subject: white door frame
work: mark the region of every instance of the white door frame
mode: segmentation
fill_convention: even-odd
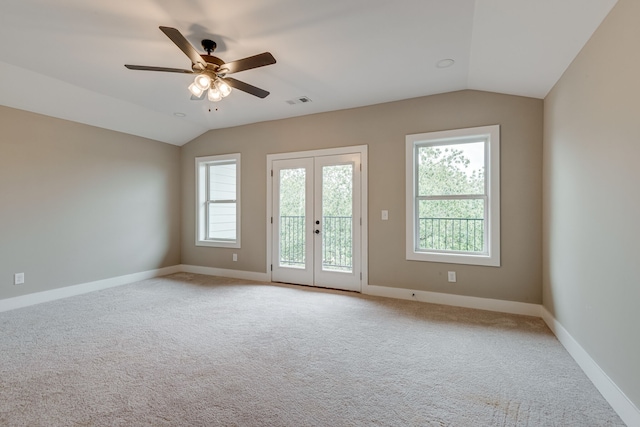
[[[266,214],[266,228],[267,232],[266,251],[266,269],[268,281],[272,279],[271,267],[272,259],[272,214],[273,210],[272,201],[272,196],[273,182],[272,178],[273,162],[277,160],[293,159],[311,157],[357,153],[360,153],[361,165],[361,189],[360,193],[361,231],[361,249],[360,253],[361,259],[361,270],[360,292],[368,283],[368,213],[367,209],[368,203],[368,193],[367,189],[368,181],[368,172],[367,145],[355,146],[285,153],[273,154],[267,155],[266,182],[266,201],[267,205]]]

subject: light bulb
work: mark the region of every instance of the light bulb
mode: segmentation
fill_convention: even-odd
[[[194,84],[197,86],[203,91],[207,90],[211,85],[211,79],[208,75],[204,74],[201,74],[195,77]]]
[[[208,99],[213,102],[217,102],[221,100],[222,99],[222,95],[220,91],[214,86],[209,89],[208,94]]]
[[[204,90],[199,87],[194,83],[192,83],[188,88],[191,93],[196,97],[200,97],[203,94]]]
[[[217,89],[221,92],[222,97],[224,97],[228,96],[231,92],[231,88],[227,83],[223,81],[218,79],[217,81],[216,79],[216,85]]]

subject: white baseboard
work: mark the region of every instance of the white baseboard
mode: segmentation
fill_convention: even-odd
[[[565,348],[599,391],[621,418],[628,426],[640,426],[640,411],[591,357],[587,352],[555,318],[545,307],[541,307],[540,313],[542,318]]]
[[[183,265],[185,264],[179,266],[183,272],[213,276],[218,276],[239,279],[257,281],[269,281],[268,273],[253,272],[237,270],[208,267],[189,265]]]
[[[540,304],[526,303],[475,297],[416,290],[378,286],[364,285],[361,292],[365,294],[399,299],[412,300],[436,304],[478,309],[499,312],[540,317]]]
[[[155,277],[181,272],[180,265],[167,267],[136,273],[70,286],[25,295],[6,299],[0,299],[0,312],[21,308],[45,302],[52,301],[73,296],[118,286]]]
[[[152,278],[181,272],[185,272],[234,278],[246,280],[261,281],[268,281],[267,273],[250,272],[235,270],[196,266],[190,265],[176,265],[157,269],[136,273],[90,282],[44,291],[6,299],[0,299],[0,312],[21,308],[37,304],[83,294]]]

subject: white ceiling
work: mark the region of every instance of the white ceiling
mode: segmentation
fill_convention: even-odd
[[[361,106],[471,88],[543,99],[618,0],[338,0],[309,1],[298,0],[4,0],[0,1],[0,104],[180,145],[211,129]],[[187,87],[193,79],[192,75],[126,70],[124,63],[190,69],[190,60],[158,29],[159,25],[175,27],[201,52],[200,40],[210,38],[219,44],[214,54],[229,62],[269,50],[277,60],[277,64],[232,75],[236,78],[272,92],[264,100],[236,90],[221,102],[191,101]],[[307,95],[312,103],[290,105],[285,101]],[[455,64],[448,68],[435,67],[440,59],[455,59]],[[175,112],[187,114],[182,118],[174,116]]]

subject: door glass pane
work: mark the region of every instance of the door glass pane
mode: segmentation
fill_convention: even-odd
[[[321,231],[322,237],[322,270],[352,272],[352,258],[353,236],[352,228],[353,220],[353,164],[324,166],[322,172],[322,222],[323,226]]]
[[[284,169],[280,170],[279,207],[279,227],[280,231],[279,240],[280,256],[279,264],[281,267],[304,268],[306,259],[305,248],[305,199],[306,177],[304,168],[298,168],[294,169]]]

